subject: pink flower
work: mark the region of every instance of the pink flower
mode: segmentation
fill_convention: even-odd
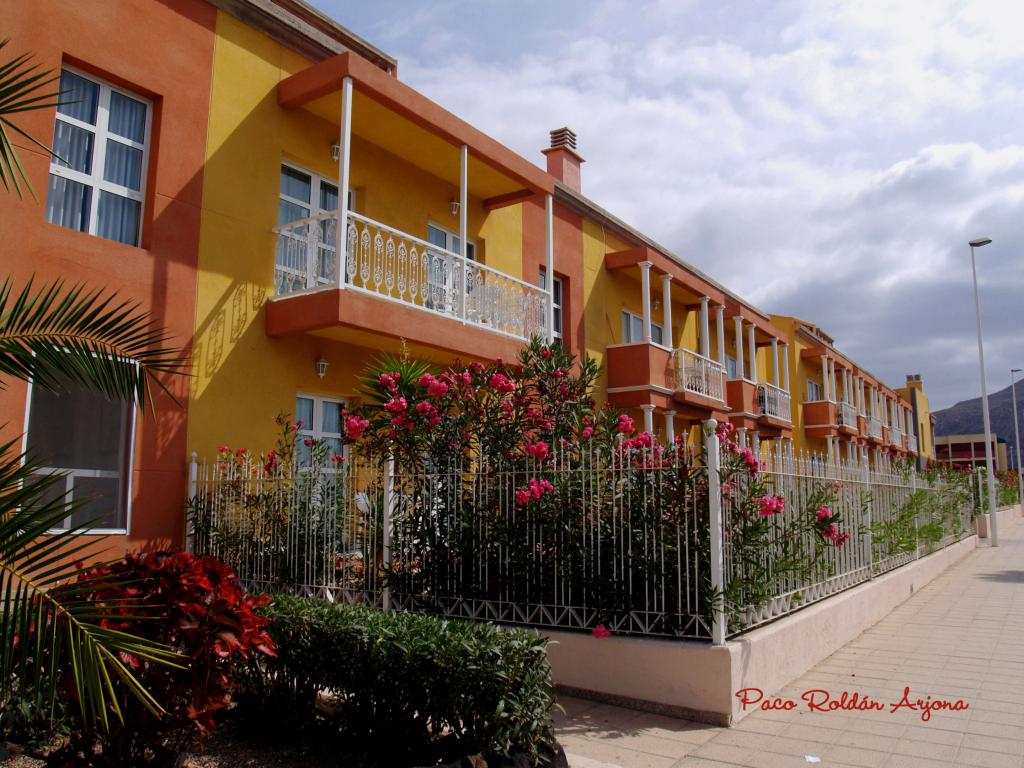
[[[358,440],[371,423],[366,419],[354,415],[346,418],[345,422],[346,430],[348,437],[353,440]]]
[[[407,409],[407,402],[404,396],[399,396],[399,397],[391,399],[385,403],[384,408],[395,415],[403,412]]]
[[[290,426],[292,431],[297,431],[301,429],[304,425],[304,420],[299,420]]]
[[[308,447],[312,446],[313,445],[313,441],[311,438],[307,438],[303,440],[303,444]]]
[[[820,520],[830,519],[833,515],[833,512],[826,506],[820,506],[817,511],[817,519]]]
[[[248,449],[244,448],[240,448],[235,451],[235,455],[238,457],[243,457],[247,455],[248,453]]]
[[[446,394],[449,389],[448,384],[442,381],[436,380],[428,387],[428,394],[433,397],[440,397]]]
[[[425,401],[421,401],[421,402],[417,404],[415,409],[418,413],[427,415],[431,414],[434,410],[434,406],[429,402]]]
[[[515,492],[515,503],[519,506],[525,506],[531,501],[531,494],[529,490],[521,489]]]
[[[590,439],[593,433],[593,428],[588,426],[583,429],[581,434],[584,439]]]
[[[515,383],[511,381],[508,377],[500,373],[493,373],[488,382],[491,388],[499,392],[508,393],[515,391]]]
[[[721,492],[724,494],[730,494],[733,489],[731,484],[727,482],[721,484]]]
[[[338,454],[334,454],[331,458],[332,461],[336,463],[341,463],[345,461],[344,455]]]
[[[618,418],[616,428],[619,433],[628,434],[632,434],[635,430],[635,424],[633,419],[627,414],[620,414]]]
[[[542,348],[540,352],[541,356],[545,359],[549,359],[551,356],[551,350],[548,348]]]
[[[603,639],[611,636],[611,631],[603,624],[599,624],[593,628],[592,632],[592,636],[598,639]]]
[[[528,445],[525,449],[526,454],[541,462],[545,460],[549,454],[549,447],[545,441],[541,440],[531,445]]]
[[[779,496],[768,496],[761,498],[756,498],[753,500],[760,503],[760,515],[767,517],[783,511],[785,503],[783,497]]]
[[[227,454],[231,452],[230,445],[225,444],[218,447],[218,452],[222,454]]]

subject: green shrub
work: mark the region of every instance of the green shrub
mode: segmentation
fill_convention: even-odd
[[[505,755],[521,750],[534,755],[553,738],[549,712],[553,703],[553,686],[546,654],[546,639],[525,631],[501,628],[487,624],[357,607],[342,607],[318,600],[278,595],[260,611],[271,619],[269,631],[277,647],[277,658],[260,658],[246,671],[248,694],[242,700],[241,716],[250,724],[260,728],[272,725],[277,733],[291,729],[326,728],[341,737],[346,749],[361,749],[392,762],[414,759],[419,764],[470,754]]]

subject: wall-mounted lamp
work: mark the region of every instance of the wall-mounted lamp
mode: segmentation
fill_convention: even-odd
[[[338,162],[341,156],[341,145],[337,143],[331,145],[330,151],[331,155],[333,161]]]
[[[450,212],[452,216],[458,216],[460,208],[460,203],[456,198],[451,198],[449,202]]]
[[[327,370],[329,364],[327,360],[321,356],[317,359],[315,364],[316,368],[316,372],[319,378],[322,379],[325,377]]]

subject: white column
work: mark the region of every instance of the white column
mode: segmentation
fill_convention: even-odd
[[[835,371],[835,362],[833,359],[829,359],[830,386],[831,396],[832,394],[831,400],[836,401],[838,400],[838,392],[837,381]]]
[[[643,341],[648,344],[652,342],[651,323],[650,277],[650,269],[653,263],[645,261],[638,264],[641,270],[642,310],[643,334]]]
[[[644,414],[644,431],[649,434],[654,434],[653,417],[653,412],[656,407],[652,404],[645,404],[640,406]]]
[[[662,281],[663,321],[663,345],[674,350],[674,337],[672,327],[672,310],[671,291],[670,284],[673,276],[669,274],[664,274],[660,276]]]
[[[467,223],[468,205],[468,146],[463,144],[460,149],[460,195],[459,218],[460,255],[462,259],[461,273],[462,297],[461,316],[465,323],[468,304],[469,292],[466,263],[468,251],[468,227]],[[548,280],[553,283],[548,272]]]
[[[666,442],[671,445],[674,441],[675,437],[674,420],[676,413],[673,409],[672,410],[664,411],[665,425]]]
[[[786,392],[789,392],[790,388],[789,363],[788,348],[788,343],[783,343],[782,346],[783,376],[783,387]]]
[[[548,301],[546,322],[548,339],[549,344],[554,342],[554,272],[553,259],[554,245],[553,222],[553,195],[546,195],[545,208],[546,219],[545,278],[548,296]]]
[[[709,358],[710,354],[709,319],[709,297],[704,296],[700,300],[700,307],[699,314],[700,324],[699,351],[702,356]]]
[[[736,441],[738,445],[741,449],[747,447],[747,429],[744,427],[740,427],[735,430],[736,437]]]
[[[750,381],[757,383],[758,377],[755,332],[755,326],[751,324],[747,327],[748,337],[748,353],[750,361]]]
[[[752,435],[752,449],[755,456],[759,458],[760,454],[760,439],[759,432],[753,430]]]
[[[775,387],[780,387],[780,375],[779,352],[779,348],[778,339],[773,337],[771,343],[773,366],[773,383]]]
[[[722,305],[716,305],[716,324],[718,355],[718,361],[724,369],[726,364],[725,341],[725,328],[724,313],[725,307]]]
[[[344,289],[347,272],[348,193],[350,181],[350,165],[353,81],[351,77],[345,76],[342,83],[340,117],[340,134],[339,138],[340,150],[338,176],[338,213],[336,243],[337,272],[337,288]]]
[[[737,361],[737,377],[741,379],[746,378],[745,369],[742,324],[742,317],[739,315],[734,316],[735,332],[735,341]]]
[[[823,354],[820,359],[821,360],[823,387],[823,397],[826,401],[830,399],[829,387],[828,364],[828,358]]]

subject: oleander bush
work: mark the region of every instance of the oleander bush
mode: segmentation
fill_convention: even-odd
[[[277,656],[251,657],[240,682],[246,690],[240,701],[240,714],[247,727],[277,734],[316,730],[324,738],[336,737],[347,752],[364,751],[380,763],[422,765],[472,754],[501,757],[523,752],[537,757],[554,738],[549,714],[554,692],[544,638],[528,632],[481,623],[360,607],[339,606],[322,601],[277,594],[259,613],[269,618],[269,632],[277,648]]]

